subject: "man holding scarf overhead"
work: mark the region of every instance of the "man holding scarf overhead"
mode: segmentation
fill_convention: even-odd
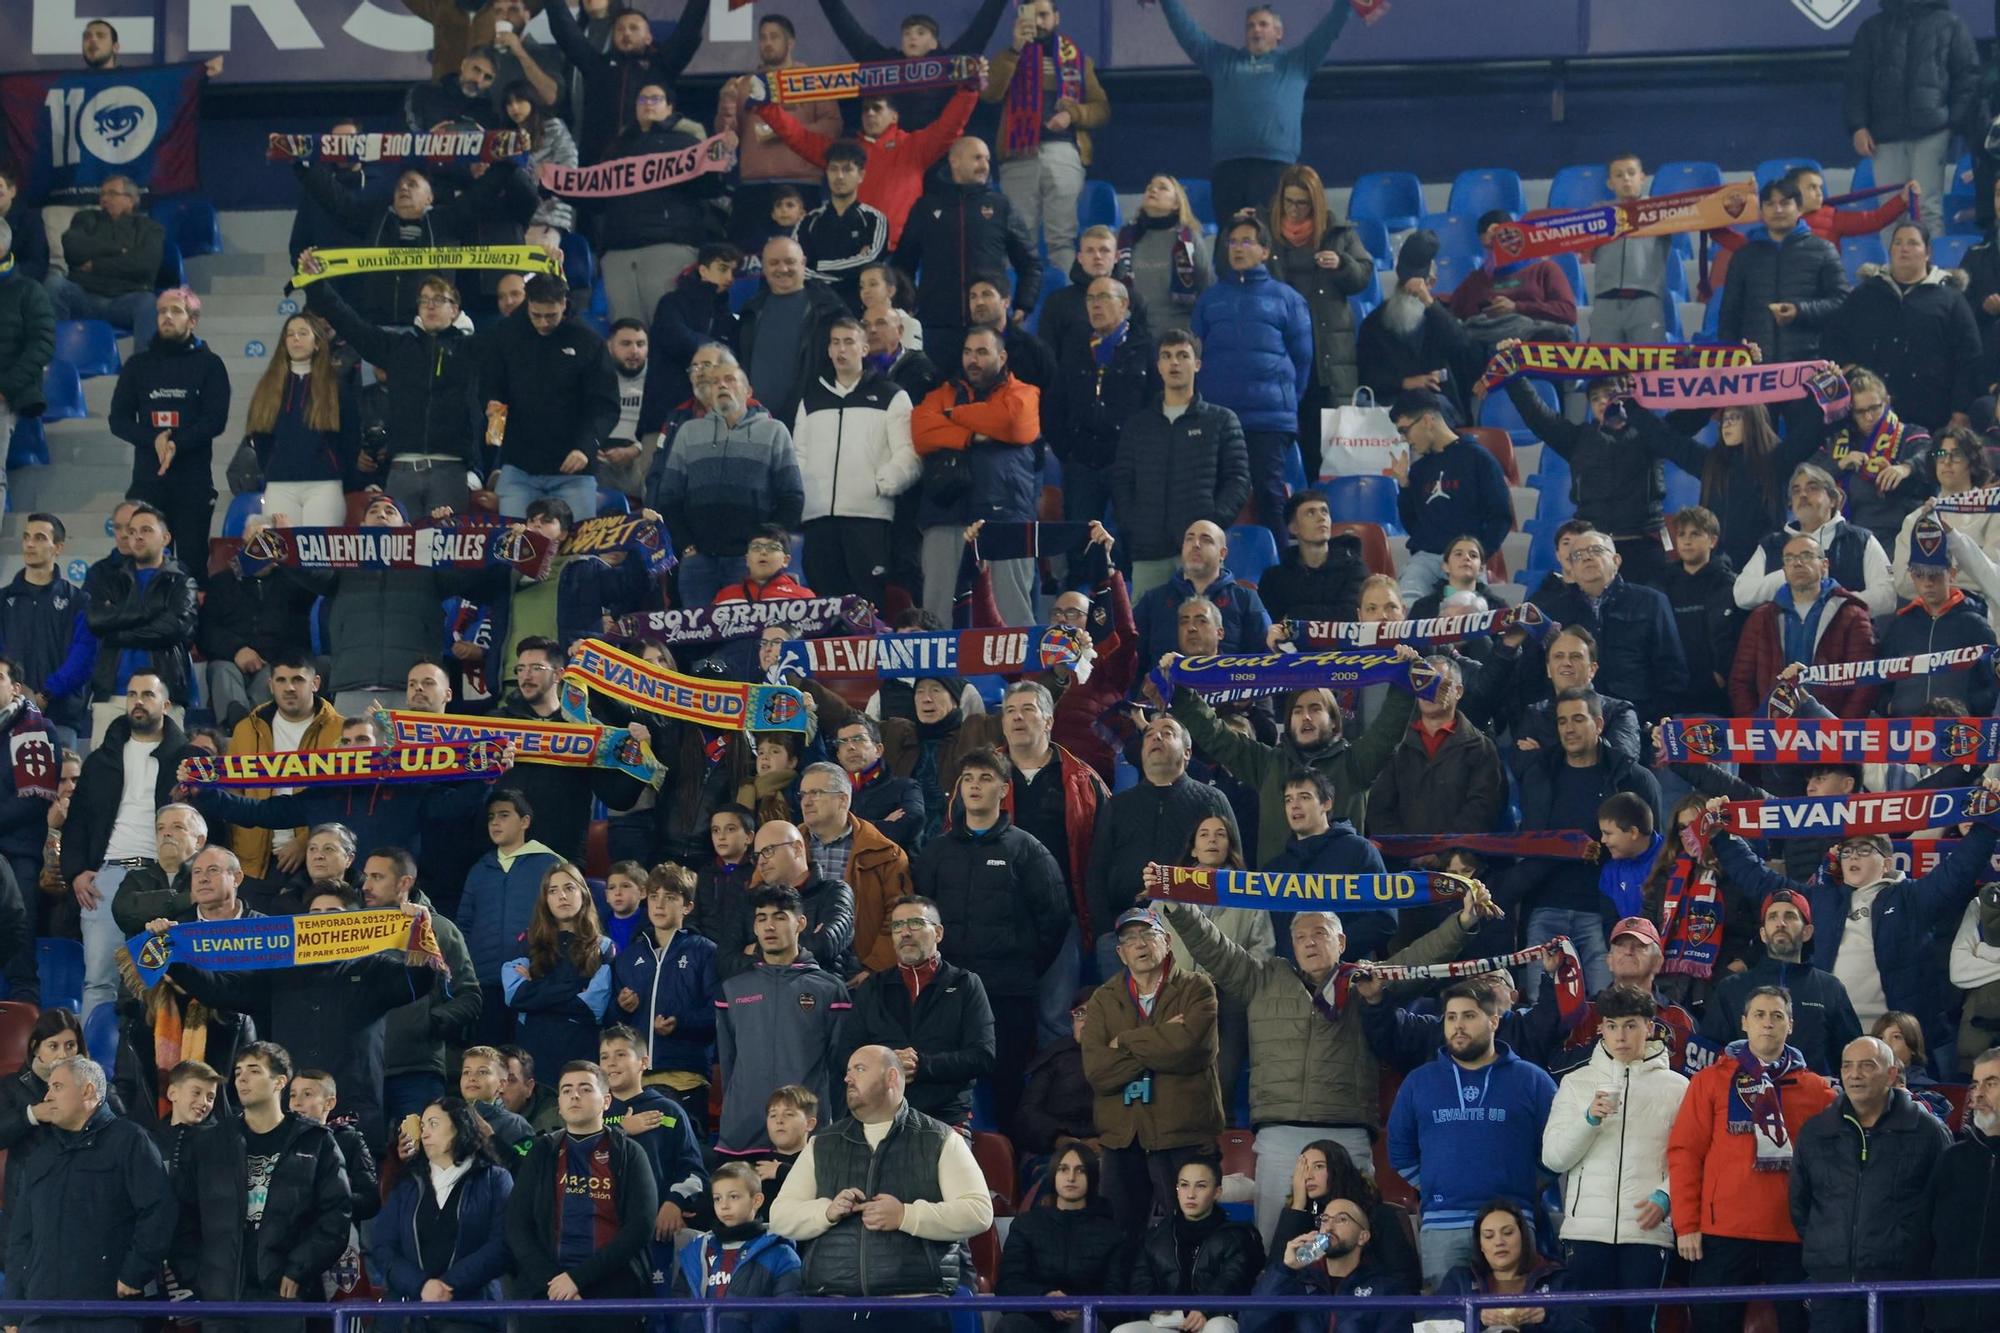
[[[1061,16],[1055,0],[1027,0],[1019,7],[1009,49],[993,56],[991,79],[981,99],[1002,103],[998,148],[1000,185],[1034,238],[1038,231],[1046,231],[1048,261],[1056,269],[1067,273],[1075,257],[1078,203],[1091,153],[1090,129],[1102,126],[1111,118],[1107,96],[1098,81],[1094,61],[1082,54],[1075,41],[1057,31]]]

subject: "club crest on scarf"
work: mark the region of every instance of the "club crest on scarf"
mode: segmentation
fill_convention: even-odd
[[[1716,724],[1704,722],[1688,726],[1683,734],[1684,742],[1689,750],[1701,756],[1712,758],[1721,753],[1723,747],[1721,730]]]
[[[1935,514],[1926,514],[1919,517],[1912,529],[1910,563],[1942,568],[1949,566],[1948,531]]]

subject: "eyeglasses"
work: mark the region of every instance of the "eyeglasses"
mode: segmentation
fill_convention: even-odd
[[[1604,558],[1613,554],[1613,548],[1600,545],[1591,545],[1593,546],[1573,548],[1571,552],[1572,558],[1580,558],[1587,557]]]
[[[1937,461],[1954,460],[1962,462],[1969,461],[1969,454],[1955,448],[1943,448],[1935,451],[1934,457]]]
[[[517,663],[514,671],[517,676],[522,675],[551,674],[554,670],[553,666],[547,664]]]
[[[836,737],[833,743],[838,747],[849,747],[862,745],[871,739],[865,731],[852,735]]]
[[[792,839],[774,844],[754,851],[754,859],[760,863],[782,849],[804,845],[800,839]]]
[[[648,94],[642,93],[635,98],[637,103],[643,105],[666,105],[668,100],[664,94]]]
[[[1119,302],[1126,299],[1115,293],[1094,293],[1086,295],[1086,304],[1110,304]]]
[[[934,928],[932,923],[926,918],[920,917],[890,921],[890,930],[896,934],[916,932],[928,928]]]
[[[430,309],[455,307],[458,303],[448,298],[440,297],[421,297],[418,304],[420,308]]]
[[[1862,403],[1856,402],[1851,405],[1851,413],[1855,418],[1877,416],[1885,410],[1887,404],[1879,403]]]
[[[749,553],[772,554],[784,554],[788,551],[785,545],[769,540],[759,540],[749,542],[746,549]]]
[[[1787,567],[1807,567],[1820,563],[1822,557],[1815,553],[1799,553],[1782,555],[1782,563]]]
[[[1051,611],[1050,616],[1053,621],[1071,622],[1081,623],[1087,620],[1089,613],[1088,608],[1065,608],[1057,607]]]

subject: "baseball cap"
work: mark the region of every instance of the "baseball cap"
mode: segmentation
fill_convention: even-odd
[[[1807,897],[1788,889],[1779,889],[1765,896],[1760,906],[1758,918],[1760,926],[1773,906],[1780,903],[1788,903],[1794,906],[1806,925],[1811,925],[1813,920],[1811,907]]]
[[[1629,935],[1637,937],[1656,948],[1662,948],[1662,942],[1657,926],[1648,918],[1633,916],[1618,920],[1609,937],[1610,941],[1615,941],[1622,935]]]
[[[1115,923],[1114,934],[1121,934],[1127,926],[1140,925],[1158,933],[1165,934],[1165,926],[1155,911],[1146,907],[1134,907],[1120,914]]]

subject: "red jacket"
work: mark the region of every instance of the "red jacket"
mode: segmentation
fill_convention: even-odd
[[[1519,284],[1503,292],[1514,301],[1517,312],[1532,319],[1573,326],[1578,321],[1575,296],[1562,269],[1549,260],[1533,261],[1503,281]],[[1466,276],[1450,297],[1449,306],[1453,314],[1462,319],[1469,319],[1482,313],[1488,301],[1496,294],[1495,279],[1489,268],[1482,266]]]
[[[1693,1075],[1672,1128],[1667,1151],[1672,1223],[1677,1236],[1697,1232],[1740,1239],[1793,1243],[1800,1240],[1789,1215],[1789,1171],[1755,1171],[1755,1134],[1728,1132],[1729,1104],[1738,1063],[1733,1057],[1723,1056],[1713,1065]],[[1794,1145],[1802,1125],[1834,1102],[1835,1094],[1829,1081],[1809,1070],[1799,1070],[1780,1081],[1779,1090],[1783,1119]]]
[[[1745,622],[1729,678],[1729,695],[1734,715],[1741,717],[1759,716],[1779,672],[1785,667],[1779,606],[1774,601],[1757,607]],[[1859,596],[1837,587],[1832,594],[1837,600],[1817,644],[1811,665],[1867,661],[1877,656],[1873,621]],[[1868,716],[1880,694],[1879,685],[1844,688],[1815,688],[1814,694],[1833,714],[1849,720]]]
[[[811,589],[803,585],[787,571],[782,570],[760,587],[747,579],[725,586],[717,592],[713,604],[719,605],[726,602],[758,602],[809,599],[816,595]]]
[[[963,134],[977,103],[978,93],[964,88],[953,97],[938,120],[924,129],[909,132],[896,125],[878,139],[855,136],[867,155],[865,173],[856,197],[884,213],[890,226],[889,250],[896,249],[908,214],[923,193],[925,175]],[[757,106],[757,113],[799,157],[824,170],[827,149],[836,139],[807,129],[782,107],[767,103]]]

